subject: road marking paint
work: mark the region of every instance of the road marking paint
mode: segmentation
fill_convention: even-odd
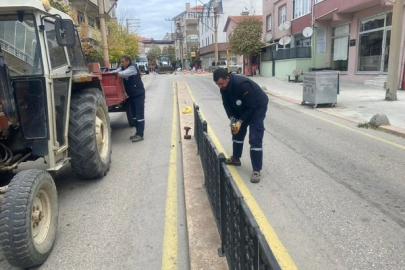
[[[354,132],[365,136],[379,141],[390,145],[401,149],[405,150],[405,146],[401,145],[391,141],[374,136],[353,128],[345,126],[345,125],[337,123],[331,120],[329,120],[320,116],[318,116],[300,109],[288,106],[284,106],[286,107],[296,111],[298,111],[311,116],[318,119],[340,127]],[[279,104],[283,105],[284,104],[278,103]]]
[[[271,225],[258,204],[249,190],[242,178],[239,174],[235,167],[228,166],[228,168],[245,201],[252,213],[255,219],[259,226],[261,231],[270,247],[276,259],[280,266],[284,270],[298,270],[298,269]],[[212,140],[218,151],[223,153],[228,156],[225,151],[212,129],[207,124],[207,129],[210,136]],[[187,88],[191,97],[193,102],[197,104],[195,99],[188,84],[187,83]],[[204,115],[200,108],[200,114],[205,121],[207,119]]]
[[[176,97],[176,90],[175,83],[173,83],[173,115],[171,137],[171,143],[169,167],[167,192],[165,214],[164,236],[163,243],[163,247],[162,270],[177,270],[178,247],[177,224],[177,184],[177,146],[178,136],[177,132],[178,126],[178,115]]]

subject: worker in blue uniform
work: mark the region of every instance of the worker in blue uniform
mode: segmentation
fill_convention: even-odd
[[[238,75],[229,74],[226,69],[219,68],[214,71],[213,78],[220,89],[223,103],[226,113],[231,122],[231,126],[233,145],[233,153],[231,157],[226,159],[225,163],[229,165],[238,166],[242,165],[240,159],[242,155],[244,141],[247,131],[249,126],[249,134],[250,154],[253,171],[251,178],[251,183],[256,183],[260,182],[261,173],[263,161],[263,150],[264,122],[267,110],[268,100],[267,96],[258,84],[246,77]]]
[[[123,80],[123,82],[126,92],[129,97],[130,106],[132,111],[132,115],[134,116],[136,133],[129,138],[134,142],[138,142],[143,140],[144,138],[145,120],[144,116],[145,98],[145,89],[142,81],[140,72],[137,66],[133,64],[129,56],[125,55],[121,57],[121,67],[117,71],[119,75]]]

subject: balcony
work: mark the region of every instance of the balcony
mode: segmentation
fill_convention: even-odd
[[[276,51],[274,60],[285,60],[289,59],[306,58],[311,58],[311,47],[294,47],[296,48],[283,49]],[[272,57],[270,57],[270,60],[272,60]]]
[[[382,0],[325,0],[314,5],[314,15],[316,20],[332,20],[336,21],[345,20],[349,20],[352,18],[352,14],[359,11],[376,6],[382,5]]]

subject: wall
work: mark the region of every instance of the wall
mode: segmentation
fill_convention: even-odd
[[[263,6],[263,20],[262,18],[263,24],[263,37],[264,37],[266,33],[271,33],[272,35],[272,31],[267,32],[266,26],[267,20],[266,22],[266,17],[269,15],[273,16],[272,17],[272,29],[273,29],[275,25],[274,20],[275,19],[273,13],[273,1],[275,0],[263,0],[262,4]]]
[[[309,69],[311,66],[311,59],[307,58],[303,59],[297,59],[281,60],[277,60],[275,66],[275,77],[280,79],[287,80],[287,76],[292,74],[292,71],[297,69],[298,70],[302,70],[305,72],[309,71]],[[261,76],[267,77],[271,77],[272,75],[272,61],[264,61],[266,62],[261,62],[260,67]]]
[[[272,61],[265,61],[260,63],[260,69],[259,67],[260,73],[260,75],[266,77],[271,77],[272,75]]]

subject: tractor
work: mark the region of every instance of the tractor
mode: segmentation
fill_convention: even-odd
[[[157,67],[158,65],[157,73],[159,74],[172,73],[170,74],[174,73],[174,68],[170,61],[170,59],[168,55],[160,55],[157,61],[158,63]]]
[[[48,257],[54,245],[58,224],[58,205],[57,192],[53,178],[59,170],[70,164],[72,171],[79,177],[84,179],[101,178],[109,171],[111,159],[111,136],[110,121],[102,86],[100,74],[89,73],[77,33],[72,20],[68,15],[37,0],[0,0],[0,7],[0,240],[0,246],[5,258],[13,266],[26,268],[42,264]],[[14,170],[23,162],[33,161],[44,158],[47,168],[43,170],[37,169],[26,169],[14,174]]]

